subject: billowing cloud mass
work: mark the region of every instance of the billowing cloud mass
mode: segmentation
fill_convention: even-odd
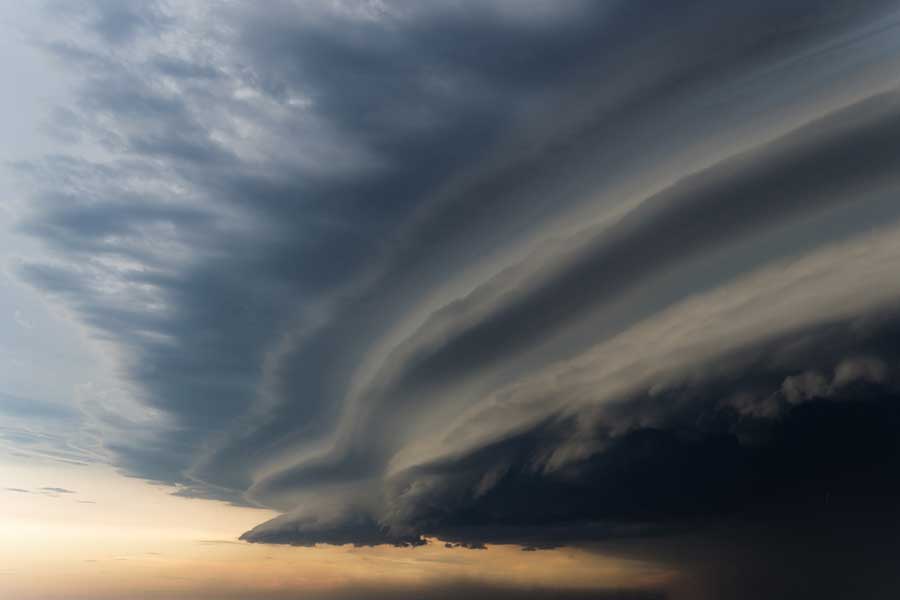
[[[895,597],[881,566],[896,546],[900,410],[900,118],[898,4],[885,0],[658,1],[654,0],[551,1],[162,3],[89,1],[48,6],[48,28],[36,42],[71,75],[72,101],[49,116],[59,152],[15,165],[33,189],[19,227],[45,244],[46,255],[18,258],[16,273],[79,321],[116,356],[127,394],[81,407],[108,460],[130,475],[177,486],[174,493],[273,508],[284,514],[243,534],[251,543],[419,545],[428,537],[476,548],[504,542],[536,549],[572,544],[657,556],[700,574],[686,594],[739,598],[709,578],[728,557],[755,572],[777,573],[755,550],[773,542],[798,559],[796,572],[773,574],[769,597],[801,597],[816,590],[800,582],[812,568],[827,587],[866,564],[872,589],[842,597]]]

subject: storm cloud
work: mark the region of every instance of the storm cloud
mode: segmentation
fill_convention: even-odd
[[[47,31],[34,41],[72,78],[72,100],[49,114],[59,151],[13,165],[32,189],[19,231],[43,242],[44,255],[16,259],[15,274],[65,309],[114,355],[126,395],[81,407],[108,460],[129,475],[175,486],[174,493],[276,509],[284,514],[243,534],[251,542],[295,544],[418,545],[431,538],[475,548],[502,543],[537,549],[566,545],[607,546],[667,559],[671,540],[687,540],[683,568],[708,575],[716,562],[697,539],[728,549],[726,530],[760,548],[748,531],[787,540],[773,523],[834,523],[836,546],[866,507],[890,521],[898,494],[900,395],[900,116],[898,6],[889,0],[508,2],[273,2],[263,5],[90,1],[46,7]],[[806,556],[799,570],[840,561],[823,546],[822,557]],[[14,401],[5,412],[44,411]]]

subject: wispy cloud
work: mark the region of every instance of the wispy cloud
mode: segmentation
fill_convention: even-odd
[[[47,492],[58,494],[75,494],[76,492],[64,488],[56,487],[42,487],[40,491]]]

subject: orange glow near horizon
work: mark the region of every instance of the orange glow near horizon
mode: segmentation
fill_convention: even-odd
[[[172,496],[169,488],[122,476],[107,467],[62,467],[46,463],[1,462],[0,561],[0,597],[21,600],[93,600],[131,598],[173,600],[224,598],[277,598],[369,586],[412,586],[436,582],[481,581],[495,584],[566,588],[603,587],[627,588],[661,584],[672,576],[662,567],[570,549],[525,553],[513,546],[495,546],[483,551],[447,547],[435,540],[421,548],[291,547],[247,544],[236,540],[241,533],[276,514],[270,511],[237,507],[218,502]],[[47,495],[39,491],[47,486],[75,490],[74,494]],[[29,494],[8,488],[31,490]]]

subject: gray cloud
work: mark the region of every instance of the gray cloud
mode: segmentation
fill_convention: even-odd
[[[70,149],[14,165],[35,190],[19,229],[45,243],[46,256],[20,260],[16,274],[68,310],[111,348],[131,398],[83,406],[114,464],[128,474],[173,485],[175,494],[276,508],[285,514],[244,534],[250,542],[417,545],[424,534],[472,547],[504,542],[535,548],[613,540],[670,540],[713,519],[762,518],[762,507],[794,503],[826,480],[848,495],[844,477],[866,460],[894,465],[883,423],[894,423],[898,260],[897,158],[900,135],[895,5],[889,1],[693,2],[677,6],[643,1],[556,3],[320,3],[182,7],[152,3],[85,2],[70,29],[38,44],[77,81],[71,103],[55,112]],[[835,456],[820,432],[863,440],[868,429],[880,446]],[[783,460],[807,475],[788,494]],[[887,470],[858,483],[873,497]],[[49,17],[74,10],[51,5]]]
[[[61,494],[73,494],[77,492],[63,488],[57,487],[42,487],[40,491]]]
[[[65,488],[57,487],[44,487],[34,490],[23,489],[22,488],[9,487],[5,490],[13,492],[31,494],[42,494],[47,496],[56,497],[63,494],[75,494],[76,492]]]

